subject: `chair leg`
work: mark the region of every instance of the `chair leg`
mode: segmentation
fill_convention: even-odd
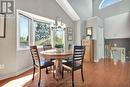
[[[54,69],[55,71],[55,66],[54,64],[52,70],[53,68],[53,78],[55,78]]]
[[[74,87],[74,71],[72,69],[72,87]]]
[[[41,77],[41,69],[39,69],[39,78],[38,87],[40,87]]]
[[[46,66],[46,74],[48,74],[48,68]]]
[[[35,67],[33,67],[33,75],[32,82],[34,80],[35,72]]]
[[[64,67],[62,67],[62,80],[64,76]]]
[[[82,81],[84,82],[83,70],[83,68],[81,68],[81,69]]]

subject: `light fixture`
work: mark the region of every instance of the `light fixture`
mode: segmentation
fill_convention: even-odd
[[[52,30],[63,30],[67,27],[66,26],[63,22],[62,24],[62,18],[58,16],[57,16],[54,24],[53,22],[51,26]]]
[[[87,27],[86,31],[86,35],[92,37],[92,31],[93,33],[92,28],[93,27]]]

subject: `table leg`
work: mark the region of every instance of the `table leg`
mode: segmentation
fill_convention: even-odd
[[[62,65],[62,61],[59,57],[59,59],[56,59],[55,63],[56,71],[55,70],[56,74],[55,72],[55,78],[56,80],[60,80],[62,76],[61,73]]]

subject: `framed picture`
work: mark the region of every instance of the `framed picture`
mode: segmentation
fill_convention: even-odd
[[[0,12],[0,38],[5,38],[5,34],[6,24],[6,15],[5,14],[1,14]]]
[[[72,41],[73,39],[72,35],[68,35],[68,41]]]
[[[67,29],[67,33],[70,34],[72,34],[73,30],[72,32],[72,28],[68,27]]]
[[[72,28],[68,27],[67,30],[67,35],[68,41],[72,41],[73,39],[73,32]]]
[[[93,32],[93,28],[91,27],[87,27],[86,30],[86,35],[88,36],[92,36]]]

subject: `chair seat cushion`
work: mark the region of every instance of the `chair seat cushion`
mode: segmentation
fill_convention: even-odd
[[[73,70],[77,70],[81,68],[81,64],[77,62],[74,62],[74,68],[73,66],[73,62],[71,61],[67,62],[64,62],[62,65],[62,66],[71,70],[72,70],[73,67]]]
[[[54,62],[45,60],[42,60],[41,62],[40,60],[41,68],[44,68],[54,65]]]

